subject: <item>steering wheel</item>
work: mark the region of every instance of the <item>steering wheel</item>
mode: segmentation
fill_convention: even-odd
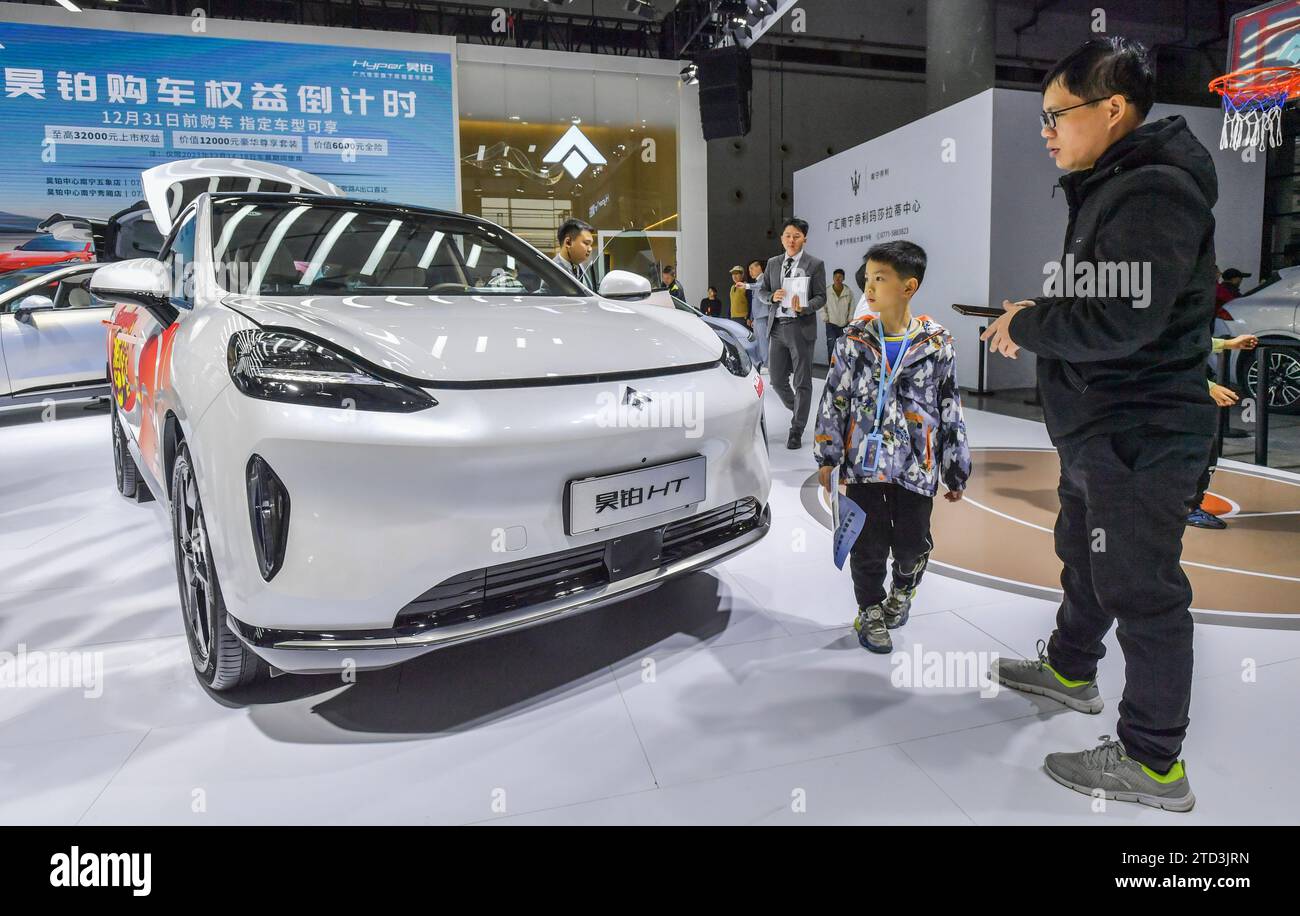
[[[467,288],[464,284],[453,282],[443,282],[435,285],[429,291],[430,293],[449,292],[464,293]]]

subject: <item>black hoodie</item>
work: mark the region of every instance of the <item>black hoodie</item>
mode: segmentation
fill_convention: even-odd
[[[1076,290],[1076,295],[1038,298],[1035,305],[1018,311],[1009,324],[1011,340],[1038,356],[1037,376],[1049,434],[1056,442],[1143,426],[1213,435],[1217,411],[1207,391],[1205,368],[1215,307],[1214,205],[1218,195],[1216,173],[1210,156],[1179,115],[1140,126],[1107,149],[1091,169],[1067,174],[1060,179],[1070,210],[1062,264],[1091,264],[1093,269],[1118,262],[1149,266],[1149,283],[1142,296],[1117,295],[1113,282],[1110,289]],[[1142,273],[1129,274],[1138,283]]]

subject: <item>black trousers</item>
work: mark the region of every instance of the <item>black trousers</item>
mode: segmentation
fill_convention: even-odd
[[[865,524],[850,553],[849,561],[858,608],[865,608],[883,601],[887,594],[884,583],[887,562],[893,554],[892,583],[894,588],[913,589],[918,585],[924,572],[933,544],[930,533],[930,523],[933,498],[917,494],[893,483],[849,483],[846,488],[848,497],[860,506],[866,514]]]
[[[1218,452],[1217,439],[1212,439],[1209,456],[1208,463],[1198,480],[1195,494],[1187,509],[1192,511],[1198,508],[1207,491],[1214,473],[1217,469]]]
[[[835,345],[838,339],[843,333],[845,327],[826,322],[824,330],[827,349],[828,364],[833,357],[834,353]]]
[[[1047,652],[1050,664],[1066,679],[1091,680],[1105,651],[1102,639],[1117,620],[1118,638],[1125,659],[1126,685],[1119,707],[1118,736],[1131,757],[1163,773],[1178,760],[1187,728],[1193,666],[1193,622],[1189,609],[1193,591],[1179,563],[1187,510],[1212,445],[1212,437],[1147,427],[1057,445],[1062,470],[1058,489],[1060,508],[1054,531],[1056,552],[1063,564],[1061,579],[1064,594]]]
[[[802,436],[807,424],[812,400],[812,365],[815,340],[806,339],[799,320],[780,321],[771,329],[770,344],[770,383],[785,407],[793,413],[790,434]],[[793,375],[793,389],[790,383]]]

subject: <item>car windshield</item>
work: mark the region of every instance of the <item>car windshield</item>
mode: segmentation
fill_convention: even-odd
[[[465,217],[334,199],[271,199],[241,196],[215,199],[212,205],[213,257],[223,289],[241,294],[301,294],[350,295],[411,292],[447,295],[589,296],[567,275],[525,243],[501,229]]]
[[[55,263],[51,265],[20,270],[0,274],[0,294],[5,293],[32,279],[51,272],[56,269],[61,269],[71,265]]]
[[[32,239],[19,246],[19,250],[26,251],[55,252],[83,251],[88,243],[83,241],[59,239],[48,235],[42,235]]]
[[[1282,288],[1293,287],[1300,287],[1300,270],[1294,266],[1287,268],[1283,268],[1278,274],[1251,288],[1240,291],[1240,297],[1250,296],[1280,284]],[[1228,307],[1231,308],[1231,302]]]

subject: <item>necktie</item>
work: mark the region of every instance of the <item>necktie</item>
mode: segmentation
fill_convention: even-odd
[[[791,276],[794,265],[794,259],[788,256],[785,263],[783,278],[788,278]],[[782,304],[785,305],[784,301]]]

